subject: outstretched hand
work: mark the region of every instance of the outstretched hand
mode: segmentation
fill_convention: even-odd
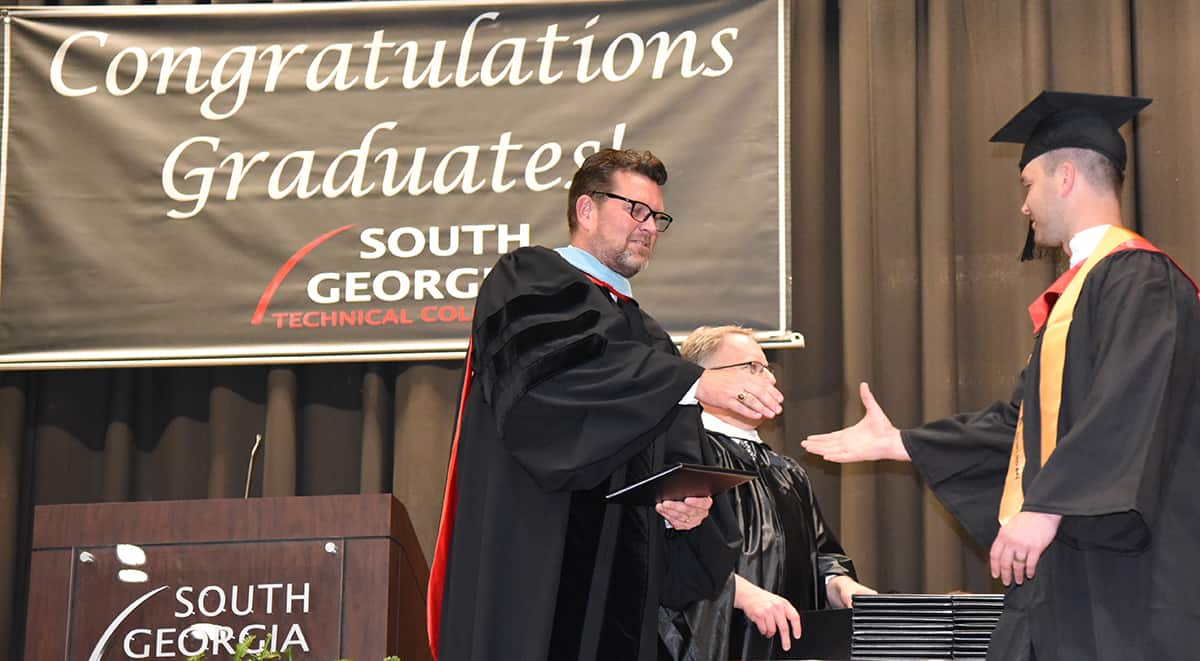
[[[835,432],[809,436],[801,444],[808,451],[832,462],[843,463],[888,459],[903,461],[911,460],[902,443],[899,430],[895,427],[873,397],[868,385],[864,382],[859,385],[860,398],[866,410],[862,419],[854,425]]]

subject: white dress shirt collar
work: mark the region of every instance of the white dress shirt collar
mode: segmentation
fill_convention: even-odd
[[[702,421],[703,425],[706,430],[721,434],[735,438],[759,443],[763,442],[756,430],[748,430],[739,428],[726,422],[707,412],[702,412]]]
[[[1077,233],[1069,240],[1070,260],[1071,269],[1088,258],[1094,251],[1104,235],[1112,225],[1105,224],[1085,229]]]

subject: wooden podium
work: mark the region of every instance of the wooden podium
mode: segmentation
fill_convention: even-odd
[[[431,656],[427,645],[424,603],[429,570],[404,507],[391,494],[41,506],[35,510],[25,660],[110,661],[132,659],[184,659],[202,652],[211,660],[232,658],[232,649],[246,634],[255,636],[254,650],[269,636],[274,650],[291,650],[295,659],[377,661],[392,653],[407,661],[427,661]]]

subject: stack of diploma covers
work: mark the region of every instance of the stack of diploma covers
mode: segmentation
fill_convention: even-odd
[[[852,659],[863,661],[985,659],[988,643],[1002,610],[1003,596],[990,594],[968,595],[924,595],[877,594],[854,596],[852,619]]]

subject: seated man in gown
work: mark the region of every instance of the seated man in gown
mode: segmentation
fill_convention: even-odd
[[[660,608],[660,638],[666,654],[676,661],[723,661],[727,659],[771,659],[771,638],[778,635],[777,646],[787,651],[803,631],[799,611],[850,607],[853,594],[876,592],[857,582],[852,562],[824,521],[804,468],[794,459],[777,453],[761,440],[755,428],[761,423],[725,409],[706,404],[701,418],[719,465],[757,472],[758,478],[730,493],[743,532],[743,552],[720,597],[696,603],[682,611]],[[762,350],[749,329],[733,326],[697,328],[682,345],[683,356],[709,370],[744,370],[771,383],[775,381]]]

